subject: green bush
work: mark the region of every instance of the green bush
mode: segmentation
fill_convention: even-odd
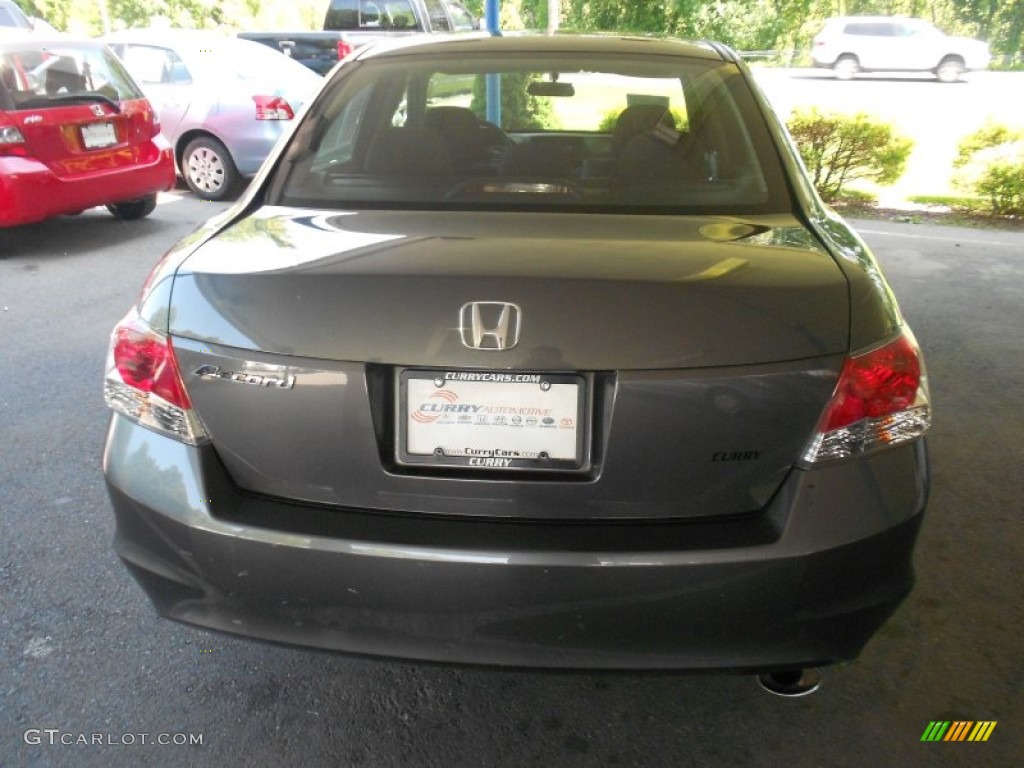
[[[968,164],[977,152],[992,148],[1024,138],[1024,130],[1014,130],[1007,126],[989,121],[985,123],[982,127],[959,142],[958,147],[957,157],[954,161],[954,167],[960,168]]]
[[[863,113],[848,115],[821,112],[813,109],[795,111],[788,122],[788,126],[815,186],[824,199],[831,202],[843,197],[849,183],[859,180],[867,180],[882,184],[892,183],[903,173],[913,145],[912,140],[901,136],[887,123],[881,122]]]
[[[985,200],[987,212],[998,215],[1024,214],[1024,139],[1001,144],[995,147],[982,149],[974,153],[969,161],[962,165],[955,179],[957,185],[970,191],[976,196]]]
[[[954,181],[957,186],[984,200],[988,212],[997,215],[1024,214],[1024,129],[1014,129],[996,123],[987,123],[977,131],[964,138],[958,146],[958,154],[954,164],[957,169]]]

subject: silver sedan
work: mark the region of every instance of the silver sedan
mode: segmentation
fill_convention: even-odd
[[[212,32],[146,29],[117,32],[105,37],[159,112],[163,132],[174,148],[179,173],[195,194],[210,200],[226,199],[237,191],[244,178],[253,176],[301,107],[321,84],[321,78],[295,61],[260,44]]]

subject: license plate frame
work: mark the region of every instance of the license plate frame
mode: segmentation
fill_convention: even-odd
[[[506,473],[523,472],[584,472],[590,469],[590,424],[587,415],[590,411],[593,383],[588,375],[513,371],[407,369],[399,372],[395,409],[395,457],[399,465],[418,467],[445,467]]]
[[[89,150],[106,148],[114,146],[118,143],[116,127],[113,122],[99,122],[83,125],[80,127],[83,146]]]

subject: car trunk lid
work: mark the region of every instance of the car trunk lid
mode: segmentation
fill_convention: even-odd
[[[154,114],[146,99],[132,100],[115,104],[103,99],[91,99],[76,93],[74,101],[40,98],[8,114],[23,136],[27,152],[43,163],[59,178],[77,177],[137,165],[145,160],[140,156],[154,134]]]
[[[231,226],[188,258],[175,277],[169,326],[192,402],[235,481],[251,490],[291,499],[372,510],[543,519],[653,519],[749,514],[766,504],[798,457],[831,393],[848,344],[848,287],[837,265],[798,221],[786,216],[754,219],[294,211],[266,208]],[[518,475],[499,466],[402,462],[402,450],[414,404],[402,399],[409,372],[466,372],[528,372],[576,376],[580,394],[580,461],[550,470],[529,462]],[[520,310],[519,342],[503,351],[467,347],[463,307],[474,302],[508,302]]]

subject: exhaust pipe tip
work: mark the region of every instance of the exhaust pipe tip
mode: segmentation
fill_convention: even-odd
[[[758,682],[766,691],[779,696],[790,698],[801,697],[815,692],[820,686],[822,678],[821,674],[817,669],[811,668],[804,669],[769,672],[758,675]]]

